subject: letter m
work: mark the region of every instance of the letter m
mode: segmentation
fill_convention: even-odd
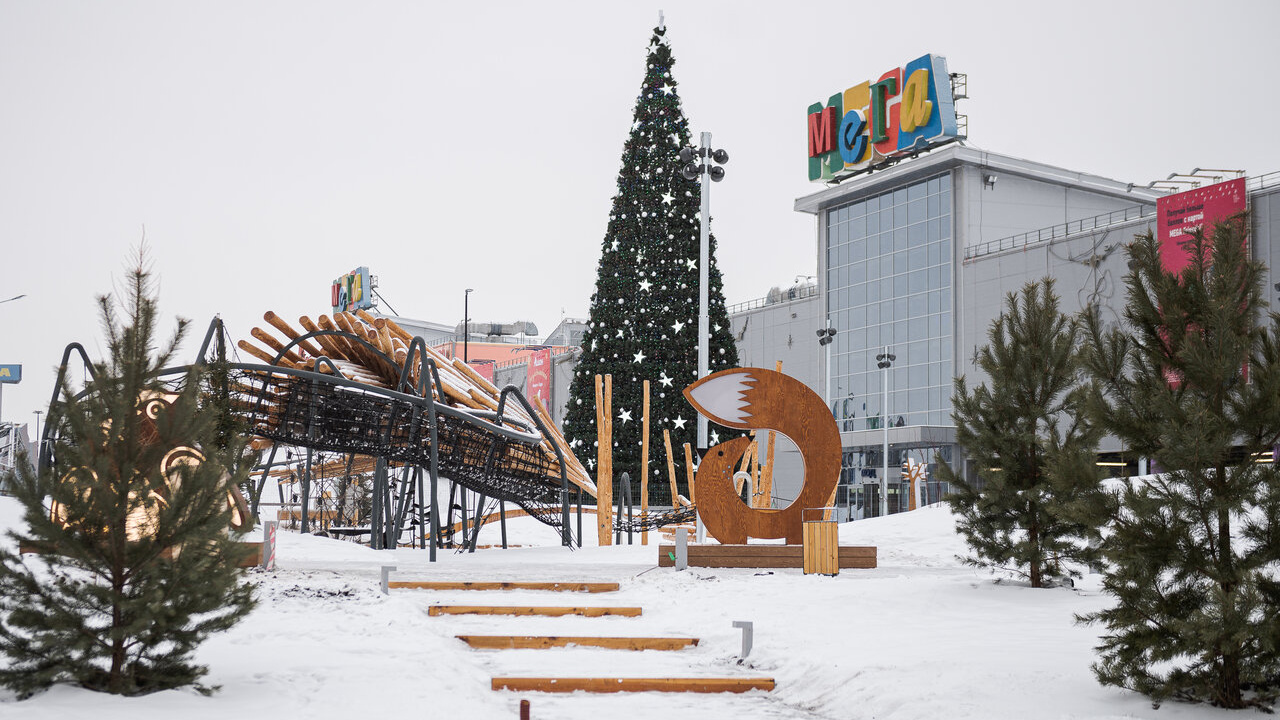
[[[835,142],[838,121],[837,108],[829,105],[818,112],[814,112],[808,115],[808,154],[811,159],[836,150]]]

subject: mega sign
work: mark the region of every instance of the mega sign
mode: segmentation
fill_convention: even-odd
[[[0,383],[20,383],[22,376],[22,365],[18,364],[7,364],[5,365],[0,365]]]
[[[808,107],[808,176],[810,181],[825,181],[870,169],[895,157],[918,152],[928,147],[959,138],[949,74],[943,56],[925,55],[903,66],[886,71],[877,81],[865,81],[830,97],[826,104],[816,103]]]
[[[331,304],[333,313],[350,312],[359,309],[369,309],[373,307],[369,268],[362,266],[334,280],[331,286]]]

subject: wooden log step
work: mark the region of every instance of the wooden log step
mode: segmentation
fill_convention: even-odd
[[[459,635],[455,636],[474,648],[489,649],[543,649],[557,647],[578,646],[625,650],[651,650],[672,651],[698,645],[700,638],[684,637],[609,637],[587,636],[515,636],[493,635]]]
[[[786,568],[803,568],[803,545],[772,545],[750,544],[745,545],[689,544],[688,549],[689,565],[699,567]],[[869,569],[877,567],[877,548],[873,546],[840,546],[838,552],[839,567],[843,569]],[[663,567],[673,567],[675,546],[670,544],[660,544],[658,548],[658,566]]]
[[[428,615],[433,616],[473,614],[478,615],[550,616],[555,617],[569,615],[576,615],[588,617],[615,616],[636,617],[642,614],[641,607],[575,606],[489,606],[467,605],[435,605],[428,608]]]
[[[493,677],[492,690],[505,690],[564,693],[578,691],[598,693],[631,692],[651,692],[740,693],[756,690],[772,691],[775,686],[775,681],[771,678],[692,677],[684,678],[562,678],[511,677]]]
[[[467,590],[479,590],[483,591],[502,590],[534,590],[568,592],[600,593],[618,591],[620,587],[619,583],[611,582],[519,582],[495,581],[491,582],[481,581],[455,582],[445,581],[395,581],[387,583],[390,589]]]

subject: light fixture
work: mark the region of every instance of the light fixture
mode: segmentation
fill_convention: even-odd
[[[985,186],[989,189],[994,189],[998,178],[995,174],[985,174],[983,177],[983,182]]]

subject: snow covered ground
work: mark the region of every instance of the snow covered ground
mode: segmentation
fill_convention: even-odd
[[[1097,630],[1075,624],[1073,616],[1105,605],[1094,575],[1073,589],[1037,590],[960,565],[954,556],[964,551],[947,508],[929,507],[915,512],[840,526],[841,543],[879,546],[879,568],[843,571],[838,577],[804,576],[800,570],[688,569],[656,568],[656,535],[648,546],[588,547],[572,551],[557,546],[555,532],[526,517],[509,521],[510,541],[527,547],[442,554],[435,565],[419,550],[373,551],[355,544],[281,532],[277,571],[252,571],[261,604],[245,622],[202,646],[197,659],[211,668],[205,682],[221,688],[212,698],[187,690],[123,699],[63,686],[21,703],[0,691],[0,718],[127,720],[150,718],[309,717],[331,720],[408,715],[421,718],[517,718],[520,698],[530,699],[533,718],[668,718],[677,710],[699,720],[775,718],[1014,719],[1055,718],[1238,718],[1237,713],[1170,703],[1157,710],[1135,693],[1100,687],[1089,670]],[[496,676],[770,676],[778,682],[774,692],[718,695],[640,693],[607,695],[492,692],[489,678]],[[590,650],[473,650],[453,636],[461,634],[667,635],[700,637],[699,646],[678,652]],[[388,597],[378,589],[381,565],[395,565],[393,579],[617,581],[621,591],[607,594],[395,590]],[[429,617],[424,610],[440,603],[478,604],[639,605],[644,615],[634,618]],[[741,635],[733,620],[754,621],[754,648],[741,662]],[[0,497],[0,527],[11,526],[20,516],[11,499]],[[498,542],[497,524],[483,528],[480,543]]]

